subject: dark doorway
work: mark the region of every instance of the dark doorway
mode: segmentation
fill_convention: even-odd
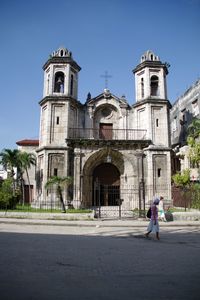
[[[31,203],[31,201],[33,198],[33,185],[30,185],[30,190],[31,196],[29,193],[29,185],[25,185],[24,188],[24,202],[27,203]]]
[[[96,206],[114,206],[118,205],[120,197],[120,174],[118,170],[113,164],[109,163],[104,163],[96,167],[93,173],[93,205]]]

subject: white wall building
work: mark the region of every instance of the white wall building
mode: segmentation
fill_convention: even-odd
[[[7,179],[7,172],[0,163],[0,180],[4,180]]]

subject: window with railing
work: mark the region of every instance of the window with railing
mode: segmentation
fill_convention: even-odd
[[[113,129],[113,127],[105,127],[101,128],[101,126],[99,129],[89,128],[69,128],[69,132],[68,137],[70,139],[79,139],[108,140],[144,140],[147,138],[146,135],[146,130],[144,129]]]

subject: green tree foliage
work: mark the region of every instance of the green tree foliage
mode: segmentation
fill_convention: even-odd
[[[199,168],[200,158],[200,142],[195,141],[192,146],[190,145],[191,146],[189,150],[189,156],[191,163],[194,168]]]
[[[196,118],[194,118],[191,123],[188,127],[187,132],[188,130],[188,135],[187,142],[190,147],[189,150],[189,157],[193,168],[198,168],[199,173],[200,175],[200,168],[199,170],[200,164],[200,119]],[[190,192],[190,196],[192,200],[191,207],[200,209],[200,184],[196,182],[196,184],[191,185]]]
[[[188,136],[191,140],[191,138],[195,140],[196,139],[200,136],[200,119],[196,118],[194,118],[189,126],[188,125],[187,132]]]
[[[182,187],[186,187],[190,185],[190,171],[189,169],[185,169],[182,173],[179,172],[172,176],[172,179],[175,184],[176,185]]]
[[[192,208],[199,209],[200,211],[200,184],[198,183],[197,183],[193,185],[192,196]]]
[[[3,166],[6,171],[8,172],[8,176],[12,178],[14,178],[15,173],[14,168],[18,168],[19,167],[19,163],[18,158],[19,150],[15,149],[14,150],[8,149],[4,149],[0,154],[0,162]]]
[[[65,212],[66,212],[65,206],[64,204],[62,192],[64,187],[66,187],[72,184],[72,177],[67,177],[51,176],[46,183],[45,188],[47,189],[53,186],[57,187],[56,188],[56,191],[59,197],[60,203],[61,201],[62,211]]]
[[[181,194],[182,204],[184,205],[185,209],[190,206],[191,200],[191,194],[190,177],[190,171],[189,169],[185,169],[182,173],[179,172],[172,176],[172,179],[176,186],[180,188]]]
[[[12,178],[12,184],[13,196],[20,185],[21,186],[23,191],[23,173],[25,172],[27,177],[29,188],[29,194],[31,198],[30,183],[28,169],[32,166],[30,165],[35,165],[36,161],[35,155],[32,153],[22,152],[16,149],[13,150],[9,149],[4,149],[0,154],[0,162],[8,173],[8,178]],[[15,168],[16,170],[16,175],[15,172]],[[24,194],[24,192],[21,193]]]
[[[192,122],[188,127],[188,135],[187,142],[190,147],[189,153],[189,157],[193,167],[199,168],[200,158],[200,139],[199,141],[200,133],[200,119],[194,118]]]
[[[29,192],[30,202],[32,202],[32,197],[30,181],[29,174],[28,170],[30,169],[32,165],[36,165],[36,158],[34,154],[32,153],[28,153],[24,151],[18,153],[18,160],[19,170],[22,178],[23,180],[23,174],[25,171],[28,182],[29,188]]]
[[[14,150],[8,149],[4,149],[0,154],[0,165],[1,163],[6,171],[7,171],[8,177],[12,179],[12,184],[13,196],[15,193],[16,188],[17,190],[17,182],[15,178],[15,170],[19,169],[19,162],[18,158],[19,150],[15,149]]]
[[[10,178],[3,180],[0,186],[0,209],[9,209],[15,208],[16,204],[17,204],[19,195],[19,191],[17,190],[16,189],[13,195],[13,182],[11,178]]]

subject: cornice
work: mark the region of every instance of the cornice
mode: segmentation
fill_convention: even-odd
[[[136,67],[132,72],[135,73],[145,68],[145,67],[152,68],[163,68],[165,71],[166,76],[168,73],[168,69],[166,65],[166,63],[162,63],[161,61],[145,61],[141,63],[137,66]]]
[[[71,97],[65,96],[47,96],[45,97],[39,101],[39,105],[41,106],[45,104],[47,102],[53,102],[57,103],[62,102],[69,102],[74,104],[72,105],[75,105],[79,107],[83,107],[83,104],[82,104],[77,100]]]
[[[167,104],[168,108],[170,109],[172,106],[170,102],[168,101],[170,100],[164,99],[146,98],[146,99],[139,101],[132,105],[132,108],[137,108],[139,106],[146,104],[157,104],[155,105],[163,104]]]
[[[51,57],[43,66],[43,70],[44,70],[51,64],[69,64],[74,68],[79,71],[81,70],[81,67],[70,57]]]
[[[57,151],[65,151],[70,149],[66,146],[44,146],[39,148],[35,151],[37,152],[46,151],[50,151],[55,153]]]
[[[147,147],[153,142],[150,140],[102,140],[82,139],[71,139],[69,138],[65,140],[68,146],[73,148],[77,147],[81,147],[85,148],[89,147],[111,147],[120,149],[133,148],[135,149],[136,148],[142,149]]]

